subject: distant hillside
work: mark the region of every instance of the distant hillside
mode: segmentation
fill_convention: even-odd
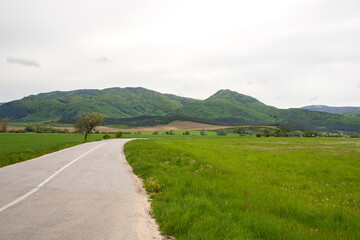
[[[0,106],[0,116],[9,116],[9,119],[23,121],[37,121],[53,119],[70,118],[75,118],[87,112],[98,112],[102,113],[108,117],[117,118],[123,118],[134,117],[144,115],[150,115],[163,116],[183,106],[180,102],[160,93],[142,88],[111,88],[103,90],[79,90],[64,92],[59,91],[39,94],[26,97],[20,100],[13,101]]]
[[[316,112],[304,109],[298,109],[294,108],[290,109],[279,109],[265,104],[252,97],[228,90],[220,90],[206,100],[195,102],[185,105],[181,108],[177,109],[174,113],[184,115],[209,119],[228,125],[274,125],[282,123],[294,124],[309,129],[325,128],[329,130],[360,131],[360,120],[323,112]]]
[[[337,114],[341,114],[359,109],[360,109],[360,107],[352,107],[348,106],[342,107],[334,107],[323,105],[312,105],[308,106],[305,106],[301,108],[303,109],[307,109],[313,111],[325,112],[330,113]]]
[[[185,115],[202,118],[210,119],[227,124],[236,125],[249,124],[269,124],[273,125],[277,122],[273,116],[274,112],[276,115],[278,110],[274,107],[268,106],[251,97],[228,90],[221,90],[216,93],[205,100],[201,101],[192,102],[183,106],[182,108],[175,110],[173,114]]]
[[[355,110],[350,112],[347,112],[343,114],[344,116],[358,118],[360,119],[360,109]]]
[[[59,91],[34,95],[18,100],[6,103],[0,106],[0,118],[7,116],[13,121],[34,121],[68,119],[74,119],[87,112],[101,112],[113,124],[117,124],[132,121],[132,124],[153,125],[152,121],[160,123],[177,120],[192,119],[201,122],[209,122],[227,125],[275,125],[284,123],[296,125],[309,129],[325,128],[329,130],[360,131],[360,119],[352,118],[340,115],[301,109],[279,109],[265,104],[252,97],[228,90],[221,90],[203,101],[169,94],[164,94],[142,88],[111,88],[102,90],[79,90],[64,92]]]

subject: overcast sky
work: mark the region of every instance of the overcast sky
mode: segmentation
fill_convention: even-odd
[[[200,99],[205,99],[220,89],[230,89],[256,98],[266,104],[282,108],[297,107],[315,104],[360,106],[360,0],[255,0],[251,1],[233,0],[211,1],[183,0],[179,1],[163,0],[0,0],[0,102],[6,102],[33,94],[58,90],[90,89],[102,89],[112,87],[143,87],[161,92]]]

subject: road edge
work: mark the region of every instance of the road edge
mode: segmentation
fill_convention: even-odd
[[[160,240],[175,239],[174,237],[165,235],[159,230],[159,226],[155,219],[151,215],[152,210],[149,196],[146,191],[143,187],[143,180],[136,175],[133,171],[132,167],[128,162],[125,155],[124,151],[125,143],[132,141],[140,139],[130,139],[124,143],[122,154],[123,156],[129,171],[132,174],[134,183],[136,188],[136,200],[135,198],[137,209],[137,215],[140,216],[138,223],[136,227],[137,231],[138,239],[147,239],[152,240],[156,239]]]

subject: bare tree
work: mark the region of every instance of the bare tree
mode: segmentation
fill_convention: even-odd
[[[85,134],[85,138],[84,141],[86,142],[88,134],[90,134],[95,127],[99,125],[100,125],[104,118],[104,117],[102,114],[98,113],[87,113],[79,118],[79,119],[75,126],[78,132],[83,133]]]
[[[0,131],[3,132],[7,132],[8,124],[9,126],[9,120],[7,116],[6,118],[2,119],[0,123]]]

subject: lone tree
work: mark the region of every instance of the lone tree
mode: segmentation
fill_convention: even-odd
[[[87,113],[79,118],[78,122],[75,124],[75,128],[76,128],[78,132],[86,134],[85,135],[85,139],[84,141],[86,142],[88,134],[90,134],[95,127],[99,125],[100,125],[104,118],[104,117],[102,114],[98,113]]]
[[[9,120],[7,116],[6,118],[2,119],[0,123],[0,132],[7,132],[8,124],[9,126]]]

